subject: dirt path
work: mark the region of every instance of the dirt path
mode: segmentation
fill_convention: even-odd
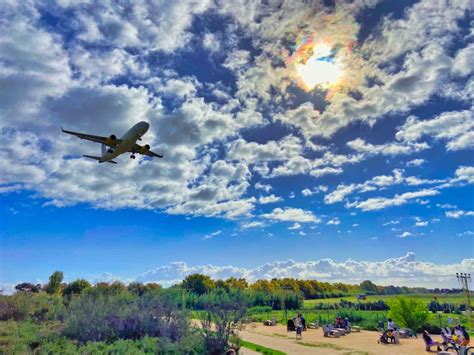
[[[253,323],[249,325],[243,330],[239,332],[242,339],[271,348],[285,352],[289,355],[308,354],[329,354],[350,355],[377,354],[409,355],[426,354],[423,341],[420,336],[418,339],[401,339],[400,344],[394,345],[382,345],[377,343],[380,333],[368,331],[363,331],[359,333],[354,333],[338,338],[325,338],[321,329],[309,329],[304,332],[301,340],[295,339],[295,332],[287,332],[285,327],[281,325],[273,326],[265,326]],[[433,336],[433,340],[442,340],[437,336]]]

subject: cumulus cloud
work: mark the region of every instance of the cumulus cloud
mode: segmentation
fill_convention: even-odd
[[[276,196],[272,194],[273,195],[265,196],[261,196],[258,201],[261,204],[266,204],[278,202],[283,200],[280,196]]]
[[[370,211],[383,209],[394,206],[398,206],[406,204],[415,199],[420,197],[433,196],[439,194],[439,191],[434,189],[423,189],[417,191],[402,193],[404,194],[397,194],[391,198],[384,197],[380,197],[370,198],[366,200],[358,202],[348,203],[347,206],[352,207],[366,211]]]
[[[330,220],[327,223],[327,225],[339,225],[341,223],[339,219],[338,218],[334,218]]]
[[[61,2],[38,5],[33,1],[20,6],[11,1],[0,5],[4,18],[0,25],[0,83],[10,89],[0,97],[1,143],[0,153],[6,173],[0,177],[0,192],[6,193],[28,188],[47,200],[47,204],[60,207],[86,202],[97,208],[136,208],[155,209],[168,213],[223,217],[233,219],[252,216],[256,203],[275,203],[281,201],[277,195],[252,196],[251,185],[269,194],[271,186],[254,178],[280,178],[302,174],[313,178],[345,180],[344,169],[375,155],[394,156],[424,151],[430,147],[422,139],[432,137],[444,141],[449,151],[472,148],[472,109],[442,113],[431,119],[408,118],[396,133],[396,141],[375,144],[362,137],[353,137],[343,149],[318,137],[330,138],[340,129],[357,121],[373,124],[388,113],[405,112],[426,102],[433,94],[448,95],[443,83],[450,83],[453,76],[463,79],[459,83],[469,88],[472,45],[462,46],[454,54],[445,49],[462,33],[456,21],[464,16],[468,5],[462,2],[442,5],[423,0],[408,8],[401,18],[386,17],[380,24],[380,30],[356,45],[360,27],[356,20],[360,10],[374,5],[377,1],[342,3],[331,9],[317,0],[310,7],[304,2],[252,3],[237,1],[226,4],[208,1],[181,0],[171,3],[138,1],[121,8],[109,2]],[[283,53],[301,32],[329,34],[335,44],[344,47],[345,88],[328,93],[318,89],[299,100],[290,68],[283,63],[290,53]],[[58,136],[58,126],[102,135],[121,134],[139,119],[151,122],[151,128],[144,140],[167,157],[159,162],[141,159],[135,162],[122,160],[120,169],[77,158],[82,154],[94,152],[98,147],[91,143],[79,144],[73,137]],[[190,74],[180,75],[172,62],[195,48],[196,44],[214,53],[224,52],[220,61],[211,63],[230,76],[229,82],[207,82]],[[325,196],[325,203],[341,202],[351,194],[379,190],[399,182],[395,173],[361,184],[340,183],[336,190]],[[209,12],[229,20],[221,31],[205,29],[198,35],[192,27],[193,19]],[[254,141],[241,132],[254,128],[263,129],[275,123],[284,125],[285,134]],[[68,37],[39,21],[43,10],[52,12],[62,19],[73,14],[72,21],[63,21]],[[473,183],[473,168],[461,166],[445,187]],[[404,178],[403,183],[413,186],[443,183],[417,176]],[[305,196],[327,191],[327,186],[302,190]],[[243,32],[252,49],[238,45]],[[407,166],[419,166],[423,158],[408,161]],[[458,86],[455,91],[470,91]],[[420,36],[411,36],[424,28]]]
[[[419,166],[425,163],[425,160],[423,159],[414,159],[412,160],[407,162],[406,165],[409,167],[415,166]]]
[[[301,192],[303,196],[313,196],[311,195],[317,194],[321,192],[326,192],[328,189],[328,187],[324,185],[321,185],[314,187],[312,190],[307,188],[303,189]]]
[[[251,282],[260,279],[291,277],[302,279],[316,279],[321,281],[358,283],[364,280],[369,279],[378,284],[385,285],[393,284],[398,285],[434,287],[453,287],[457,285],[455,277],[455,272],[474,272],[474,259],[464,259],[458,263],[444,264],[438,264],[422,261],[417,261],[414,253],[410,252],[401,257],[388,259],[381,261],[359,261],[351,259],[341,262],[337,262],[331,259],[322,259],[310,261],[297,261],[291,260],[270,262],[254,268],[243,268],[231,266],[217,266],[213,265],[189,266],[184,262],[177,262],[150,270],[138,276],[135,280],[143,282],[156,282],[167,285],[179,282],[188,275],[194,273],[202,273],[217,279],[225,279],[231,277],[244,277]]]
[[[393,156],[403,154],[409,154],[430,148],[426,143],[407,143],[409,144],[393,143],[393,142],[380,145],[374,145],[366,142],[362,139],[358,138],[352,141],[346,143],[350,148],[359,152],[364,153],[371,155],[376,155],[376,154]]]
[[[241,224],[241,228],[244,229],[255,228],[264,227],[267,225],[264,222],[260,221],[253,221],[249,222]]]
[[[292,226],[288,227],[288,230],[294,230],[299,229],[301,228],[301,224],[299,223],[294,223]]]
[[[284,221],[304,223],[312,222],[317,223],[321,220],[313,214],[313,212],[297,208],[285,207],[283,208],[275,208],[271,213],[263,214],[260,217],[276,221]]]
[[[424,136],[431,136],[436,139],[446,141],[446,146],[447,150],[455,150],[470,149],[474,147],[474,123],[472,119],[473,115],[473,110],[465,110],[459,111],[445,112],[431,119],[425,120],[420,120],[412,116],[408,118],[404,124],[396,134],[396,139],[407,142],[413,142],[417,141]]]

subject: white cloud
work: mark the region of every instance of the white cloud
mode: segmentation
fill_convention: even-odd
[[[370,211],[382,209],[394,206],[398,206],[411,202],[409,201],[420,197],[433,196],[439,194],[439,191],[432,189],[422,189],[422,190],[411,192],[407,192],[402,194],[398,194],[391,198],[381,197],[370,198],[364,201],[347,204],[348,207],[352,207],[360,209],[364,211]]]
[[[44,100],[62,95],[72,83],[72,75],[67,54],[63,49],[61,42],[51,34],[46,31],[35,26],[35,20],[39,15],[34,7],[26,3],[21,6],[12,1],[0,5],[0,10],[3,15],[0,24],[0,87],[5,88],[0,96],[0,113],[3,117],[0,123],[0,127],[8,126],[8,122],[14,121],[17,127],[31,122],[40,127],[44,122],[34,121],[35,115],[39,113]]]
[[[312,222],[317,223],[321,220],[313,214],[313,212],[297,208],[286,207],[284,208],[275,208],[271,213],[263,214],[262,213],[261,217],[272,220],[281,221],[285,221],[305,223]]]
[[[219,51],[221,47],[220,43],[220,39],[218,35],[214,33],[207,33],[202,37],[203,46],[212,52],[217,52]]]
[[[294,230],[299,229],[301,228],[301,224],[299,223],[294,223],[292,226],[288,227],[288,230]]]
[[[461,237],[470,236],[474,236],[474,231],[468,230],[461,233],[456,234]]]
[[[254,185],[255,189],[257,189],[262,190],[268,193],[269,192],[270,192],[272,188],[271,185],[267,184],[263,184],[259,182],[258,182]]]
[[[328,189],[328,187],[323,185],[321,185],[314,187],[312,190],[307,188],[303,189],[301,192],[303,196],[311,196],[315,194],[317,194],[321,192],[326,192]]]
[[[416,227],[425,227],[430,223],[427,221],[417,221],[415,224]]]
[[[339,219],[338,218],[334,218],[330,220],[327,223],[327,225],[339,225],[341,223]]]
[[[474,184],[474,166],[460,166],[460,167],[456,169],[455,174],[456,175],[458,180],[460,181],[464,181],[470,184]]]
[[[456,55],[454,59],[453,68],[453,72],[461,76],[466,76],[472,73],[474,66],[474,45],[471,43],[466,47],[459,50]]]
[[[403,238],[409,237],[413,235],[413,234],[407,231],[403,232],[402,234],[398,235],[398,237]]]
[[[375,145],[365,142],[362,138],[358,138],[352,141],[346,143],[350,148],[359,152],[364,153],[370,155],[375,155],[377,154],[393,156],[404,154],[409,154],[423,150],[428,149],[429,145],[425,143],[404,143],[406,144],[390,142],[380,145]]]
[[[129,4],[127,11],[123,11],[121,7],[114,6],[112,3],[95,1],[89,4],[80,5],[75,3],[68,4],[67,7],[76,7],[75,11],[79,12],[78,23],[82,32],[79,39],[94,44],[104,43],[127,47],[131,46],[149,50],[160,50],[171,52],[185,46],[193,36],[187,31],[190,27],[194,16],[201,14],[209,7],[210,1],[181,0],[172,2],[162,1],[158,3],[136,2]]]
[[[378,284],[385,285],[397,285],[435,287],[457,287],[457,282],[454,276],[456,272],[474,273],[474,259],[464,259],[458,263],[444,264],[436,264],[424,261],[417,261],[414,253],[408,252],[405,256],[378,261],[360,261],[351,259],[341,262],[337,262],[331,259],[324,259],[304,261],[297,261],[291,260],[270,262],[254,268],[243,268],[231,266],[218,266],[212,265],[190,266],[183,262],[177,262],[150,270],[138,276],[135,280],[143,282],[156,282],[167,285],[179,282],[188,275],[194,273],[203,273],[215,279],[225,279],[231,277],[244,277],[251,282],[260,279],[266,279],[290,277],[302,279],[317,279],[321,281],[359,283],[364,280],[369,279]]]
[[[243,223],[241,226],[242,229],[257,228],[261,227],[265,227],[266,226],[264,222],[258,221],[250,221],[252,222]]]
[[[300,231],[299,230],[298,235],[302,236],[306,236],[306,233],[304,231]]]
[[[396,138],[405,142],[415,142],[425,135],[434,137],[435,139],[447,141],[446,146],[447,150],[457,150],[470,149],[474,147],[474,121],[472,120],[473,114],[472,110],[445,112],[432,119],[424,120],[419,120],[414,117],[409,117],[404,124],[396,134]]]
[[[272,194],[273,195],[265,196],[261,196],[258,201],[261,204],[266,204],[278,202],[283,200],[280,196],[276,196]]]
[[[221,234],[223,232],[220,230],[213,232],[205,235],[203,238],[204,239],[211,239]]]
[[[412,160],[407,162],[406,165],[406,166],[410,167],[415,166],[419,166],[425,163],[425,160],[423,159],[414,159]]]
[[[457,209],[457,206],[455,205],[450,204],[446,203],[447,204],[436,204],[436,208],[437,207],[444,209]]]
[[[459,219],[460,217],[469,216],[474,216],[474,211],[455,210],[453,211],[446,211],[445,213],[446,217],[450,218]]]

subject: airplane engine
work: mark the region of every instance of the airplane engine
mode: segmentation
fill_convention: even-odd
[[[150,149],[150,145],[146,144],[140,149],[139,153],[144,154],[148,153]]]
[[[115,135],[114,136],[113,134],[109,136],[105,142],[106,145],[111,146],[115,145],[116,139],[117,139]]]

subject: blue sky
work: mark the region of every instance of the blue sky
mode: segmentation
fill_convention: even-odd
[[[0,282],[7,291],[20,281],[45,282],[52,271],[63,270],[67,281],[83,276],[91,280],[154,281],[169,285],[192,272],[203,272],[215,277],[243,276],[251,279],[285,276],[357,283],[368,278],[382,284],[437,286],[455,286],[454,272],[474,272],[474,179],[473,58],[472,2],[397,1],[309,2],[288,1],[277,5],[250,1],[179,1],[93,2],[31,2],[0,4],[0,271]],[[152,125],[143,141],[166,156],[162,160],[118,158],[119,165],[101,164],[82,158],[82,154],[98,154],[100,146],[60,134],[59,127],[91,134],[119,136],[142,119]]]

